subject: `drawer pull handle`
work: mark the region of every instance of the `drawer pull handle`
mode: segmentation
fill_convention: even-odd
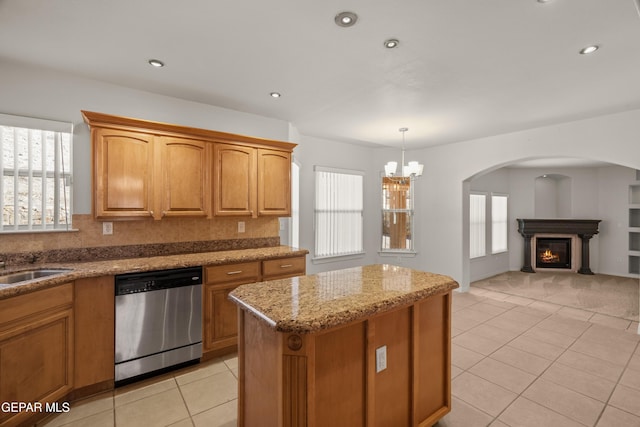
[[[287,268],[292,267],[292,264],[284,264],[286,265],[281,265],[280,268]]]
[[[240,270],[238,271],[232,271],[225,273],[228,275],[233,275],[240,274],[243,272]]]

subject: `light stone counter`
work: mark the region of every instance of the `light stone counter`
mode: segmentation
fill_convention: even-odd
[[[287,246],[275,246],[258,248],[173,255],[161,255],[150,257],[128,258],[104,260],[99,260],[92,262],[28,264],[5,270],[0,270],[0,275],[8,274],[14,272],[44,268],[48,269],[59,268],[69,269],[69,271],[52,276],[10,284],[0,284],[0,299],[3,299],[51,287],[79,279],[128,273],[196,266],[216,265],[241,262],[265,260],[305,255],[309,252],[305,249],[298,249]]]
[[[230,299],[242,308],[260,319],[278,332],[308,333],[320,330],[331,328],[398,307],[409,305],[433,295],[444,294],[460,286],[451,277],[407,268],[388,265],[370,265],[353,268],[241,286],[235,289],[230,295]]]

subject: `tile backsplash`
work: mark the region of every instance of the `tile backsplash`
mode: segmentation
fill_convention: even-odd
[[[73,249],[168,243],[214,241],[223,240],[236,241],[246,239],[256,239],[261,242],[265,238],[272,240],[279,237],[279,221],[277,217],[270,217],[253,219],[240,217],[236,218],[195,219],[171,218],[158,221],[148,220],[122,221],[113,221],[113,235],[102,235],[102,221],[97,221],[90,215],[73,215],[73,229],[78,231],[65,232],[4,234],[0,236],[0,255],[12,253],[29,253],[65,249]],[[238,233],[238,221],[245,222],[245,233]]]

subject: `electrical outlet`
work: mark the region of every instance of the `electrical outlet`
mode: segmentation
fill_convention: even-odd
[[[113,233],[113,223],[111,222],[104,222],[102,223],[103,229],[103,235],[112,235]]]
[[[238,224],[238,233],[244,233],[245,231],[245,222],[243,221],[239,221]]]
[[[387,367],[387,350],[386,346],[383,346],[376,349],[376,373],[378,373],[386,369]]]

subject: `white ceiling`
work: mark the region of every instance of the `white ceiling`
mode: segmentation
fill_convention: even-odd
[[[0,0],[0,59],[42,66],[148,91],[290,121],[305,135],[365,144],[398,146],[402,143],[398,128],[407,126],[406,148],[426,147],[633,109],[640,108],[640,20],[634,0],[552,0],[544,4],[534,0],[189,0]],[[334,22],[334,15],[348,9],[360,16],[354,28],[340,28]],[[578,55],[580,48],[595,43],[602,47],[593,55]],[[384,39],[399,38],[401,46],[391,50],[383,47]],[[160,58],[167,66],[157,70],[146,63],[149,58]],[[283,93],[279,100],[268,96],[272,90]]]

